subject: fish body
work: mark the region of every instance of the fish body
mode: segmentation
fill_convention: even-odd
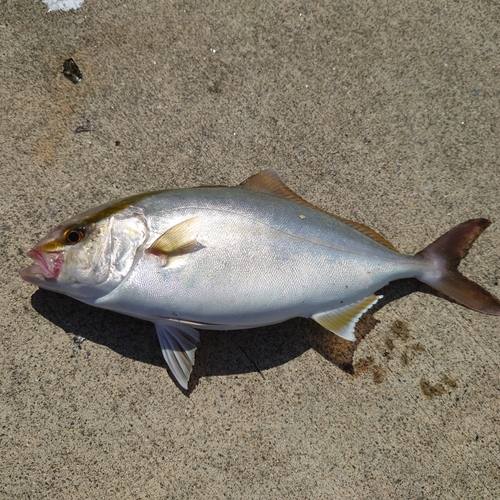
[[[469,221],[451,231],[415,256],[400,254],[389,242],[367,227],[329,214],[311,205],[287,188],[274,170],[267,170],[248,179],[238,187],[206,187],[158,191],[134,196],[95,208],[77,216],[57,227],[28,253],[36,263],[21,272],[23,278],[41,287],[69,295],[88,304],[154,322],[165,359],[178,383],[186,389],[199,336],[196,328],[221,330],[244,329],[278,323],[294,317],[311,318],[338,335],[354,341],[354,327],[360,316],[380,298],[375,292],[394,280],[413,277],[427,283],[466,306],[491,314],[500,314],[500,301],[456,271],[456,267],[474,240],[490,223],[484,219]]]
[[[146,249],[168,228],[197,217],[201,218],[196,236],[198,247],[187,253],[167,258],[166,262],[144,251],[125,280],[109,294],[90,303],[122,312],[132,311],[146,318],[163,318],[197,323],[217,329],[249,328],[282,322],[292,317],[309,317],[316,313],[358,301],[396,279],[415,275],[422,266],[420,259],[399,254],[326,214],[262,193],[225,187],[172,190],[146,198],[137,204],[148,221],[150,234],[145,240]]]

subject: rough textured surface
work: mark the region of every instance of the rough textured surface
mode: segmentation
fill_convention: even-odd
[[[79,10],[50,13],[42,2],[0,0],[0,200],[2,286],[0,290],[1,498],[340,498],[500,498],[499,389],[500,319],[477,314],[443,300],[414,282],[401,282],[384,290],[385,298],[364,321],[355,345],[335,338],[310,321],[300,320],[249,332],[203,333],[190,395],[181,394],[167,375],[152,325],[89,307],[23,283],[17,272],[29,262],[23,253],[54,224],[99,202],[145,190],[208,184],[235,184],[265,167],[276,167],[293,190],[323,208],[374,227],[404,252],[416,252],[454,224],[473,217],[490,217],[494,222],[467,257],[465,273],[500,296],[499,100],[500,11],[494,2],[294,2],[145,0],[133,2],[87,0]],[[82,83],[74,84],[62,74],[63,61],[72,57],[83,73]],[[94,130],[74,134],[80,125]]]

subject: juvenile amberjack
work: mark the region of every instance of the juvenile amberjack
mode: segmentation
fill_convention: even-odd
[[[476,238],[491,224],[487,219],[472,219],[455,227],[414,256],[401,254],[384,238],[368,227],[330,214],[308,203],[288,188],[273,169],[254,175],[236,187],[204,187],[158,191],[136,195],[100,206],[76,216],[55,228],[27,254],[36,262],[21,271],[22,278],[40,287],[68,295],[88,304],[150,321],[155,324],[164,357],[174,377],[183,388],[187,388],[199,335],[195,328],[218,330],[246,329],[278,323],[294,317],[311,318],[332,332],[353,341],[356,321],[381,297],[375,293],[391,281],[406,278],[417,278],[462,305],[486,314],[500,315],[500,300],[456,270]]]

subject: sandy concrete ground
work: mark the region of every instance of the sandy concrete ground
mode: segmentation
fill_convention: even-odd
[[[49,228],[77,212],[110,199],[147,190],[211,184],[234,185],[265,167],[279,168],[286,182],[306,199],[330,211],[374,227],[404,252],[415,253],[450,227],[471,217],[490,217],[494,222],[466,259],[465,273],[500,296],[500,219],[499,180],[500,12],[495,2],[294,2],[227,1],[223,2],[87,0],[77,12],[48,12],[42,2],[1,0],[0,13],[1,316],[1,422],[0,497],[7,499],[130,498],[213,499],[310,498],[319,499],[500,498],[499,390],[500,321],[445,301],[413,281],[388,286],[383,303],[364,322],[355,344],[336,339],[310,320],[294,320],[272,327],[232,333],[203,332],[189,397],[181,393],[167,374],[152,324],[91,308],[24,283],[17,273],[30,262],[24,254]],[[62,75],[63,61],[71,56],[83,72],[83,82],[74,85]],[[95,130],[76,134],[75,128],[89,123]]]

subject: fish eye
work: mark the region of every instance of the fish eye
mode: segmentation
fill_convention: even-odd
[[[82,241],[85,236],[86,232],[85,227],[71,227],[73,228],[68,228],[65,232],[63,236],[64,236],[65,243],[72,245],[76,244]]]

